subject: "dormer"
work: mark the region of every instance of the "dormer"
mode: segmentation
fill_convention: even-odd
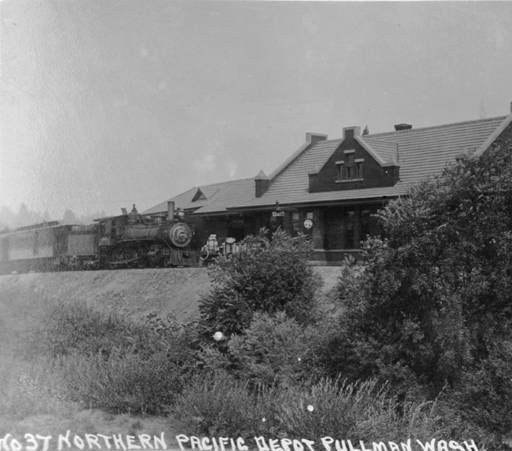
[[[318,192],[359,189],[388,186],[392,186],[398,181],[399,171],[399,165],[395,158],[388,161],[374,151],[361,134],[359,126],[343,128],[343,139],[322,167],[312,170],[309,174],[309,192]]]
[[[201,188],[198,187],[192,199],[192,202],[195,202],[201,200],[207,200],[207,198],[202,191]]]

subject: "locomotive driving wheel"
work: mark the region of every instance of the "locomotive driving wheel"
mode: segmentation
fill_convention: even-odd
[[[143,248],[138,247],[134,246],[127,246],[119,245],[112,250],[109,257],[108,262],[108,267],[111,269],[121,268],[138,267],[144,267],[146,264],[145,258],[146,254]]]
[[[144,246],[140,246],[137,250],[136,255],[137,253],[136,267],[139,268],[144,268],[149,267],[147,253],[148,255],[148,249]]]

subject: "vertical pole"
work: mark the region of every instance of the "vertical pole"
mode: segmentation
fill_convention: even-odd
[[[361,210],[358,206],[354,211],[355,212],[354,219],[354,246],[357,250],[361,247],[360,243],[361,239],[361,225],[360,216]]]
[[[319,208],[314,210],[313,226],[313,230],[312,234],[313,238],[313,248],[318,249],[324,250],[325,230],[325,217],[323,209]]]

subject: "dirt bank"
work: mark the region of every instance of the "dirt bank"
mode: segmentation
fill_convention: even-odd
[[[143,316],[150,312],[173,313],[180,320],[187,320],[192,318],[197,310],[197,299],[208,290],[209,282],[207,273],[204,269],[194,268],[179,269],[150,269],[134,270],[39,273],[0,276],[0,311],[7,309],[14,313],[13,308],[20,313],[34,313],[49,302],[55,301],[84,302],[101,311],[112,311],[135,318]]]
[[[23,307],[36,309],[43,303],[56,300],[74,302],[85,302],[99,310],[110,311],[114,310],[119,313],[134,317],[140,317],[150,312],[173,313],[180,320],[189,320],[197,313],[197,300],[208,291],[209,283],[207,271],[202,268],[180,268],[178,269],[147,269],[107,271],[85,271],[7,275],[0,276],[0,305],[17,303],[19,308]],[[328,267],[319,267],[314,270],[320,273],[324,281],[323,292],[329,291],[334,285],[340,268]]]
[[[175,444],[173,438],[176,433],[183,432],[179,424],[179,418],[147,417],[135,417],[128,415],[113,415],[97,410],[86,410],[69,402],[50,396],[35,383],[44,383],[45,372],[39,367],[45,362],[22,360],[28,345],[40,326],[40,317],[53,302],[84,302],[100,311],[113,312],[139,320],[151,312],[172,313],[181,321],[188,321],[197,315],[197,302],[201,295],[208,291],[210,285],[207,270],[197,268],[192,269],[157,269],[20,274],[0,276],[0,436],[10,433],[23,435],[26,431],[35,431],[44,435],[54,435],[71,430],[75,433],[132,433],[158,434],[164,430],[171,446]],[[316,268],[324,280],[323,292],[327,293],[336,282],[339,268]]]

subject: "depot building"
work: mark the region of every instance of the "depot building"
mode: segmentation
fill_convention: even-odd
[[[345,127],[340,138],[330,139],[324,134],[306,133],[304,144],[268,176],[261,171],[253,178],[240,179],[196,187],[168,199],[144,211],[147,216],[165,214],[169,201],[174,202],[176,208],[183,210],[196,226],[196,245],[204,244],[210,234],[216,234],[219,244],[229,236],[239,240],[250,234],[256,234],[263,226],[271,229],[281,225],[290,234],[305,233],[312,235],[315,264],[339,263],[347,254],[357,252],[366,236],[381,233],[374,214],[390,200],[407,194],[412,185],[433,176],[439,175],[445,167],[462,154],[479,156],[503,135],[512,136],[512,106],[510,115],[414,129],[411,124],[398,124],[393,131],[375,134],[361,133],[360,127]]]

